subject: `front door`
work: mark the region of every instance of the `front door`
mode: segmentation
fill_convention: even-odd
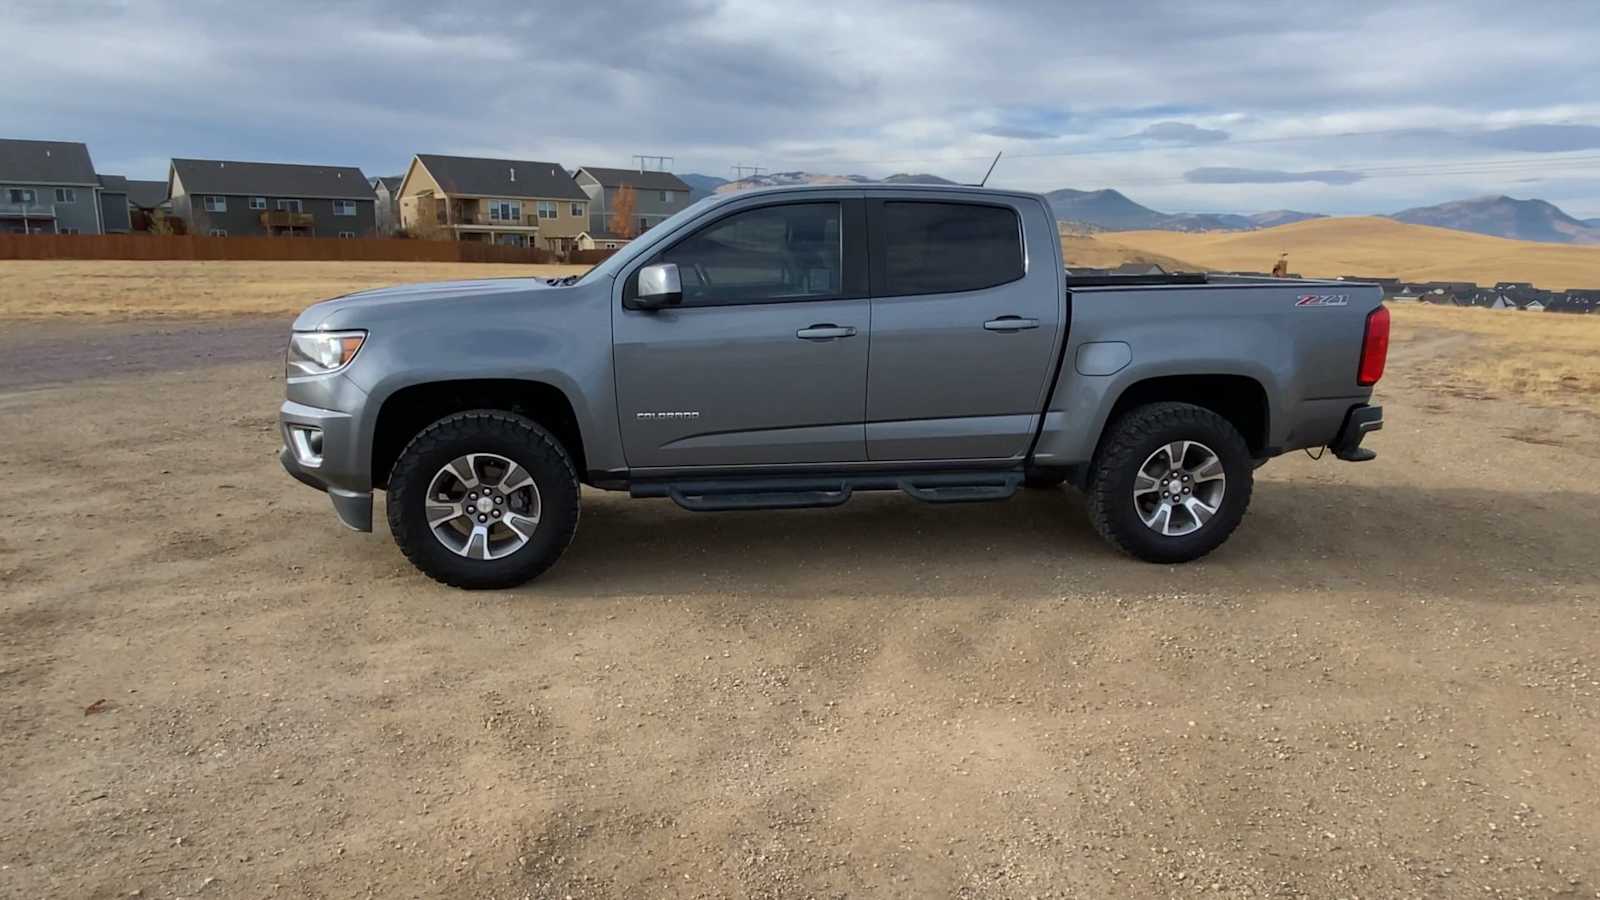
[[[623,303],[614,309],[614,361],[621,432],[629,468],[831,464],[865,460],[864,412],[870,315],[865,266],[865,213],[860,199],[796,203],[752,200],[735,208],[638,264],[624,282]],[[677,264],[683,287],[683,304],[655,311],[627,308],[639,267],[655,262]]]
[[[934,198],[869,200],[872,255],[872,341],[867,400],[868,459],[882,461],[1009,459],[1023,455],[1036,432],[1061,333],[1065,302],[1048,240],[1055,240],[1054,229],[1025,245],[1024,217],[1035,232],[1051,225],[1034,204],[987,201],[960,201]]]

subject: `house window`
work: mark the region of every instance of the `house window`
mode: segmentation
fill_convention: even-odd
[[[204,208],[206,212],[227,212],[226,198],[224,196],[208,195],[203,198]]]
[[[347,216],[352,217],[357,214],[355,201],[351,200],[334,200],[333,205],[333,212],[335,216]]]
[[[347,239],[356,237],[356,232],[345,230],[338,233],[339,238],[343,238]]]
[[[227,237],[228,233],[226,229],[220,228],[210,228],[208,234],[213,237]]]
[[[669,191],[663,190],[659,192],[659,201],[664,204],[669,202]]]
[[[303,212],[303,202],[299,199],[278,199],[276,203],[277,210],[286,212],[299,213]]]
[[[251,197],[249,203],[250,210],[266,210],[268,206],[267,201],[265,197]]]
[[[60,203],[76,203],[76,194],[74,189],[70,188],[55,188],[55,202]]]
[[[14,189],[9,190],[9,202],[19,204],[31,204],[35,202],[36,197],[35,192],[31,189]]]
[[[558,204],[553,201],[538,201],[537,206],[537,214],[539,219],[555,219],[558,215]]]
[[[495,221],[521,223],[521,208],[519,202],[507,201],[491,201],[489,208],[490,220]]]
[[[570,214],[574,217],[581,217],[585,215],[585,211],[584,204],[577,202],[570,203]]]
[[[80,233],[79,228],[68,227],[58,229],[58,233],[64,235],[75,235]]]

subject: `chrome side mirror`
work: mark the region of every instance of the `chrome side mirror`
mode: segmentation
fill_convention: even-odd
[[[658,263],[641,268],[638,275],[638,288],[634,303],[635,308],[646,310],[655,310],[681,303],[683,298],[680,274],[675,263]]]

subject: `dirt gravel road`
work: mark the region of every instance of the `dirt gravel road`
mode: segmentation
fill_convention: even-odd
[[[1596,419],[1450,388],[1451,361],[1492,350],[1484,336],[1443,333],[1399,344],[1380,394],[1391,425],[1373,440],[1380,459],[1362,467],[1290,456],[1264,467],[1246,524],[1219,553],[1188,567],[1147,566],[1112,554],[1094,535],[1072,493],[1030,493],[1002,505],[929,506],[896,496],[864,496],[837,510],[694,515],[663,503],[588,491],[576,544],[546,579],[515,592],[467,595],[416,575],[385,536],[343,531],[323,496],[293,483],[276,466],[280,343],[245,361],[188,372],[144,369],[43,387],[7,356],[0,458],[0,895],[11,897],[1165,897],[1600,897],[1600,478]]]

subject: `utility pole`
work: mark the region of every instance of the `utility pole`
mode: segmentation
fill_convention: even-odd
[[[671,171],[672,166],[675,161],[673,157],[668,156],[635,154],[632,158],[638,161],[639,172],[652,171]]]
[[[748,177],[758,176],[766,172],[766,167],[750,165],[735,165],[731,167],[736,181],[743,180]]]

